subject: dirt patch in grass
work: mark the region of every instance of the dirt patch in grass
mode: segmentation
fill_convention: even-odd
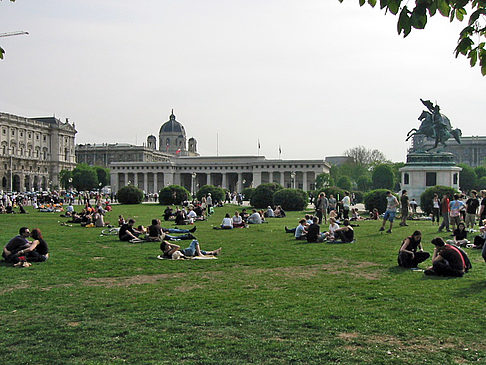
[[[349,332],[351,333],[345,332],[338,334],[338,337],[345,340],[355,339],[359,337],[359,334],[354,332]]]
[[[80,325],[80,322],[69,322],[66,324],[70,327],[76,327]]]
[[[26,283],[21,283],[21,284],[11,287],[7,287],[0,289],[0,295],[4,294],[17,290],[27,289],[30,288],[30,285]]]
[[[84,281],[84,285],[89,286],[96,286],[115,287],[136,285],[147,284],[153,284],[159,281],[168,279],[179,278],[186,276],[186,274],[182,273],[174,273],[172,274],[167,274],[145,275],[137,275],[129,277],[114,277],[90,278]]]

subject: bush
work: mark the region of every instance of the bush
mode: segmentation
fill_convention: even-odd
[[[479,178],[477,182],[476,186],[478,190],[482,190],[486,189],[486,176],[482,176],[484,177]]]
[[[222,188],[211,185],[203,185],[196,194],[196,196],[199,201],[201,200],[203,196],[207,196],[210,192],[213,202],[213,204],[217,202],[218,201],[223,201],[226,193],[224,189]]]
[[[364,175],[358,178],[356,182],[357,183],[357,187],[359,190],[364,192],[369,191],[370,188],[371,190],[372,182],[371,177]]]
[[[308,197],[306,193],[302,190],[298,189],[280,189],[274,193],[273,197],[273,201],[274,205],[280,205],[284,210],[293,211],[300,211],[304,210],[307,206],[308,201]]]
[[[377,208],[380,214],[386,211],[387,204],[386,195],[389,190],[387,189],[377,189],[369,192],[365,194],[364,199],[366,209],[369,211],[374,210],[372,209]],[[394,194],[398,198],[398,197]]]
[[[258,208],[265,208],[269,206],[273,205],[273,197],[274,193],[283,187],[276,183],[265,183],[267,184],[262,184],[258,186],[255,190],[253,195],[251,198],[250,203],[253,207]]]
[[[459,174],[459,181],[460,189],[463,191],[470,191],[470,190],[475,188],[477,180],[477,176],[475,170],[471,167],[465,164],[459,164],[458,166],[462,168],[462,170]]]
[[[182,202],[187,200],[190,195],[189,191],[183,187],[178,185],[171,185],[162,189],[159,193],[159,203],[166,205],[178,204],[182,204]]]
[[[392,169],[390,165],[382,164],[375,167],[372,174],[372,181],[374,189],[393,189],[394,185],[394,174]]]
[[[364,198],[364,193],[360,191],[354,191],[350,193],[352,194],[350,195],[354,194],[354,202],[355,204],[360,203],[362,203]]]
[[[343,189],[348,191],[351,190],[352,184],[351,179],[347,176],[342,176],[338,179],[337,184],[337,186]]]
[[[255,191],[255,188],[251,188],[250,187],[243,189],[242,194],[244,198],[244,200],[251,200],[252,197]]]
[[[120,204],[140,204],[144,198],[144,194],[142,190],[133,185],[127,185],[118,190],[117,194],[117,198]]]
[[[432,211],[433,203],[433,199],[434,193],[437,193],[440,200],[444,194],[448,194],[450,200],[456,192],[458,193],[454,188],[438,185],[427,189],[421,194],[420,200],[421,202],[420,204],[422,211],[429,215]]]

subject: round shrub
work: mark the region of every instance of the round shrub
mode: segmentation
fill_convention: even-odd
[[[243,189],[242,194],[244,198],[244,200],[251,200],[252,197],[254,193],[255,189],[256,188],[252,188],[248,187],[248,188]]]
[[[144,195],[143,191],[133,185],[127,185],[118,190],[117,194],[117,198],[120,204],[139,204],[142,202]]]
[[[387,189],[377,189],[369,192],[365,194],[364,200],[366,209],[370,211],[376,208],[380,214],[385,212],[387,204],[386,195],[389,190]]]
[[[304,210],[307,206],[308,201],[308,197],[306,193],[302,190],[298,189],[280,189],[274,193],[273,197],[273,201],[274,205],[280,205],[284,210],[293,211],[300,211]]]
[[[421,208],[426,214],[430,214],[432,211],[433,203],[433,199],[434,193],[437,193],[440,200],[444,194],[448,194],[449,199],[451,199],[455,193],[459,193],[456,190],[450,187],[438,185],[427,189],[421,194],[420,199],[420,204]]]
[[[200,201],[201,200],[203,196],[207,196],[210,192],[213,202],[213,203],[224,200],[225,196],[225,190],[222,188],[211,185],[203,185],[196,194],[197,199]]]
[[[273,204],[273,197],[274,193],[283,188],[279,184],[275,183],[265,183],[267,184],[262,184],[258,186],[255,190],[253,195],[250,200],[251,205],[256,208],[265,208]]]
[[[162,189],[159,193],[159,203],[165,205],[180,204],[188,199],[190,192],[185,188],[181,186],[177,185],[171,185]]]

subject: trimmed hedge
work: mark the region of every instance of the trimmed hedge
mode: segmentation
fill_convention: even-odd
[[[284,210],[289,211],[302,211],[307,207],[308,199],[307,193],[302,190],[298,189],[291,189],[281,189],[275,192],[273,196],[273,201],[274,205],[280,205]]]
[[[144,198],[144,194],[142,190],[133,185],[127,185],[118,190],[117,194],[117,198],[120,204],[140,204]]]
[[[211,185],[203,185],[196,194],[196,198],[200,201],[201,201],[202,197],[205,196],[207,197],[208,193],[210,193],[213,201],[213,203],[224,200],[226,192],[223,188],[218,187]]]
[[[366,209],[369,211],[374,210],[372,209],[377,208],[380,214],[385,212],[387,206],[386,193],[391,190],[387,189],[377,189],[369,192],[365,194],[364,200]],[[398,198],[398,195],[391,193],[394,195]]]
[[[273,205],[273,197],[274,193],[283,187],[276,183],[265,183],[267,184],[262,184],[258,186],[255,190],[253,195],[250,200],[251,205],[256,208],[265,208],[269,206]]]
[[[176,185],[171,185],[162,189],[159,193],[159,203],[165,205],[169,205],[176,204],[178,205],[185,201],[190,197],[190,193],[187,189],[182,186]]]
[[[420,204],[422,211],[429,215],[432,211],[433,203],[433,199],[434,193],[437,193],[440,200],[444,194],[448,194],[450,200],[455,193],[460,193],[454,189],[450,187],[442,186],[438,185],[427,189],[421,194],[420,198],[421,204]]]
[[[244,200],[251,200],[252,197],[255,191],[255,188],[251,188],[250,187],[243,189],[242,194],[244,196]]]

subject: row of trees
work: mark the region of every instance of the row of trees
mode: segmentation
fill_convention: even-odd
[[[62,170],[60,173],[60,186],[66,189],[73,187],[79,191],[83,191],[97,189],[110,184],[110,169],[99,166],[90,166],[86,164],[78,164],[74,170]]]

